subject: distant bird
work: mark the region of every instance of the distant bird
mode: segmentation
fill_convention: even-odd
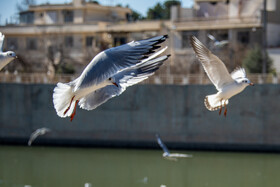
[[[90,183],[86,183],[85,182],[84,187],[92,187],[92,184]]]
[[[14,59],[17,58],[16,54],[12,51],[3,52],[3,46],[5,35],[3,35],[0,31],[0,70]]]
[[[164,144],[160,138],[161,137],[157,134],[156,133],[156,138],[159,145],[163,150],[164,152],[162,156],[165,158],[172,160],[177,161],[177,158],[184,158],[191,157],[193,156],[188,154],[174,153],[170,153],[168,149],[165,144]]]
[[[212,111],[220,109],[219,113],[220,115],[222,111],[222,107],[225,107],[224,116],[226,116],[227,112],[226,106],[229,102],[228,100],[233,96],[241,92],[249,85],[253,86],[254,84],[246,77],[246,73],[244,68],[237,67],[230,75],[224,63],[201,43],[196,37],[192,36],[190,39],[190,42],[194,50],[204,69],[212,83],[213,83],[218,91],[218,93],[216,94],[206,96],[204,101],[205,105],[208,110]]]
[[[220,48],[226,45],[227,43],[228,45],[228,40],[224,40],[220,41],[216,39],[213,35],[209,34],[206,35],[214,42],[214,46]]]
[[[76,112],[76,108],[78,104],[83,109],[92,110],[104,103],[111,98],[119,95],[126,90],[127,87],[138,83],[144,80],[153,74],[163,63],[171,55],[165,55],[160,57],[156,57],[168,49],[166,47],[154,53],[156,49],[161,47],[159,44],[163,42],[167,39],[168,35],[163,35],[139,41],[133,41],[124,45],[105,50],[97,55],[92,60],[77,79],[71,82],[65,84],[61,83],[58,83],[54,90],[53,99],[54,106],[58,116],[62,117],[66,117],[70,116],[72,121]]]
[[[28,142],[28,146],[31,146],[32,143],[38,136],[43,135],[51,131],[50,129],[43,127],[44,128],[40,128],[35,131],[32,133]]]

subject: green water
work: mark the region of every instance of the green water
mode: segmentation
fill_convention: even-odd
[[[216,152],[193,152],[179,151],[183,153],[193,154],[193,158],[184,158],[176,162],[167,160],[161,157],[162,152],[158,150],[109,149],[83,148],[34,147],[0,146],[0,187],[23,187],[28,185],[34,187],[84,187],[86,183],[90,183],[92,187],[138,187],[142,186],[149,187],[159,187],[164,184],[167,187],[270,187],[280,186],[280,154],[275,154],[232,153]]]

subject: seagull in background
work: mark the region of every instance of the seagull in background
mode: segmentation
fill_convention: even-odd
[[[228,40],[224,40],[220,41],[216,39],[213,35],[209,34],[207,34],[208,38],[209,38],[214,42],[214,46],[218,48],[220,48],[229,43]]]
[[[58,83],[54,90],[53,99],[54,107],[59,117],[70,117],[72,122],[75,115],[77,105],[86,110],[92,110],[104,103],[111,98],[119,95],[126,90],[126,88],[142,81],[153,75],[156,70],[167,60],[170,55],[165,55],[158,57],[157,56],[164,52],[168,48],[166,47],[156,52],[154,50],[161,48],[160,44],[165,41],[168,37],[167,35],[163,35],[139,41],[133,41],[124,45],[108,49],[100,53],[92,59],[92,60],[77,79],[69,83]]]
[[[156,133],[156,138],[159,145],[163,150],[164,152],[162,156],[167,159],[175,161],[177,161],[177,158],[184,158],[191,157],[193,156],[188,154],[174,153],[170,153],[168,149],[165,144],[164,144],[160,138],[161,137],[157,134]]]
[[[233,96],[243,91],[249,85],[253,86],[254,85],[247,77],[244,68],[237,67],[230,75],[224,63],[215,55],[200,42],[195,36],[191,36],[190,41],[191,45],[203,67],[206,73],[211,81],[215,86],[218,91],[218,93],[211,95],[206,96],[204,101],[205,105],[208,110],[212,111],[220,109],[219,114],[220,115],[222,111],[222,107],[225,107],[224,116],[228,115],[227,114],[227,104],[229,103],[229,99]]]
[[[0,70],[9,63],[16,58],[17,58],[16,54],[12,51],[3,52],[3,46],[5,35],[3,35],[0,31]]]
[[[51,131],[50,129],[43,127],[44,128],[40,128],[35,131],[32,133],[28,142],[28,146],[31,146],[32,143],[38,136],[43,135]]]

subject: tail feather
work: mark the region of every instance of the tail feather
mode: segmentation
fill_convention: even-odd
[[[223,107],[228,104],[228,100],[224,100],[219,97],[218,94],[212,94],[214,95],[209,95],[205,97],[204,102],[205,106],[208,110],[213,111],[220,109],[220,108],[222,104],[222,108]]]
[[[71,85],[62,83],[58,83],[54,90],[53,95],[53,101],[54,107],[56,111],[58,116],[62,117],[66,117],[71,115],[74,109],[74,104],[71,104],[71,107],[70,104],[72,99],[74,95],[72,91],[72,89]],[[65,112],[69,106],[70,106],[69,110],[65,113]],[[74,102],[73,100],[72,103]]]

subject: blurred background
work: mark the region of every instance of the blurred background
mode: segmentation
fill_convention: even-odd
[[[280,102],[280,2],[276,0],[172,0],[142,1],[122,0],[40,0],[10,0],[1,2],[0,11],[0,30],[5,36],[4,51],[10,50],[15,52],[18,58],[6,66],[0,73],[0,186],[86,186],[214,186],[261,186],[276,186],[280,181],[277,170],[280,165],[280,124],[279,120]],[[57,117],[51,98],[56,82],[68,82],[75,79],[96,54],[106,49],[124,44],[134,40],[139,40],[168,33],[169,37],[163,45],[169,46],[165,54],[171,54],[171,58],[151,77],[139,84],[129,88],[120,96],[110,100],[95,110],[87,111],[78,109],[72,124],[69,119]],[[195,36],[223,61],[230,72],[239,66],[245,67],[250,80],[257,85],[245,89],[242,93],[230,99],[227,117],[219,116],[217,112],[209,112],[204,105],[204,97],[216,92],[189,44],[190,35]],[[162,158],[162,153],[155,137],[156,133],[160,134],[162,139],[171,150],[176,149],[183,153],[193,154],[192,158],[183,159],[173,162]],[[50,128],[50,132],[37,138],[30,148],[26,145],[32,132],[43,127]]]

